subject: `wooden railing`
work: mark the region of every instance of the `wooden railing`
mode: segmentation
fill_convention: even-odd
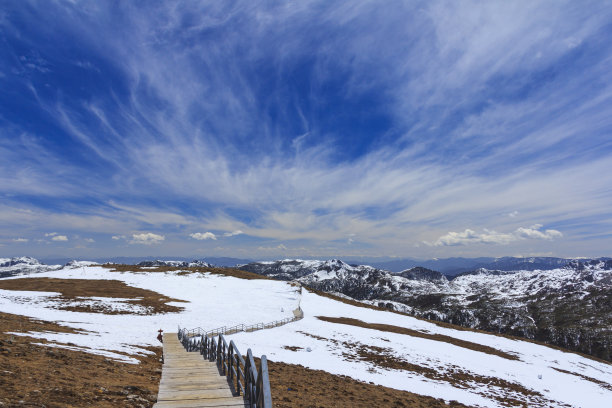
[[[194,329],[184,330],[186,336],[191,337],[197,337],[202,336],[211,337],[215,337],[221,334],[228,335],[240,332],[249,332],[277,327],[292,322],[302,319],[304,315],[299,305],[298,308],[293,311],[294,317],[275,321],[267,323],[258,323],[250,325],[240,324],[228,327],[224,326],[210,330],[205,330],[199,327]]]
[[[250,325],[240,324],[228,327],[224,326],[207,331],[199,327],[198,328],[186,330],[185,333],[188,337],[197,337],[201,336],[210,337],[215,337],[221,334],[228,335],[240,332],[249,332],[277,327],[300,319],[303,317],[303,313],[300,317],[287,318],[267,323],[259,323]]]
[[[272,402],[266,356],[261,356],[259,369],[257,369],[250,347],[245,361],[232,339],[228,345],[223,334],[219,334],[217,339],[212,336],[200,335],[199,338],[188,335],[185,329],[179,329],[178,338],[188,352],[199,352],[203,358],[216,363],[222,374],[226,376],[238,395],[242,394],[248,402],[250,408],[272,408]]]
[[[194,329],[178,329],[178,338],[188,352],[198,351],[206,359],[216,362],[222,374],[227,376],[237,394],[243,393],[251,408],[271,408],[272,404],[266,356],[261,356],[259,370],[255,364],[251,350],[248,348],[246,361],[232,341],[228,345],[224,336],[239,332],[249,332],[276,327],[302,319],[304,314],[298,301],[298,306],[293,312],[293,317],[266,323],[259,323],[250,325],[240,324],[229,327],[225,326],[210,330],[205,330],[199,327]],[[298,283],[300,295],[302,290]]]

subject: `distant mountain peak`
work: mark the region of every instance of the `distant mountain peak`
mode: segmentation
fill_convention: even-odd
[[[60,269],[62,265],[46,265],[31,257],[25,256],[24,257],[0,258],[0,278],[3,278],[22,275],[26,275]]]
[[[153,261],[143,261],[137,264],[137,266],[148,267],[157,267],[164,266],[185,268],[190,267],[211,267],[214,266],[208,263],[202,260],[194,260],[190,262],[184,261],[180,261],[170,260],[166,261],[162,260],[155,260]]]
[[[421,266],[418,266],[405,270],[397,274],[397,276],[401,276],[408,279],[416,280],[439,281],[445,281],[449,280],[441,273]]]
[[[8,267],[22,264],[27,265],[44,265],[36,259],[28,256],[22,257],[0,258],[0,267]]]

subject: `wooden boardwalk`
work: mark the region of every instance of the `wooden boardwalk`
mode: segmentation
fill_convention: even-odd
[[[187,353],[179,341],[176,333],[164,333],[163,338],[163,349],[164,361],[157,402],[153,408],[185,408],[208,407],[247,407],[242,396],[233,396],[230,386],[225,376],[220,375],[216,364],[203,359],[198,352]]]

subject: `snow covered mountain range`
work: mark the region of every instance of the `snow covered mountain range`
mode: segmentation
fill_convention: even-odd
[[[137,264],[137,266],[150,267],[157,267],[164,266],[185,268],[192,267],[213,267],[213,265],[201,260],[194,260],[190,262],[184,261],[177,261],[171,260],[167,261],[161,260],[156,260],[154,261],[143,261]]]
[[[446,258],[425,260],[407,259],[401,259],[379,262],[367,262],[367,264],[376,268],[394,272],[398,272],[418,266],[442,272],[447,275],[454,275],[475,270],[480,268],[509,271],[518,270],[547,270],[564,267],[572,261],[571,259],[552,257],[500,257],[496,258],[490,257],[468,258],[455,257],[451,258]]]
[[[62,265],[46,265],[31,257],[14,257],[12,258],[0,258],[0,278],[23,275],[26,275],[60,269]]]
[[[297,280],[311,288],[352,298],[364,302],[425,318],[493,332],[515,335],[552,344],[612,361],[612,260],[608,259],[569,261],[564,267],[547,270],[498,271],[482,268],[450,278],[439,272],[417,266],[396,274],[366,265],[351,265],[339,260],[320,261],[306,260],[288,260],[269,262],[258,262],[242,265],[240,269],[282,280]],[[61,265],[45,265],[30,257],[0,258],[0,278],[34,274],[61,269]],[[139,267],[212,267],[209,263],[202,261],[157,261],[140,262]],[[66,266],[72,268],[87,265],[70,261]]]
[[[211,271],[158,268],[145,269],[134,265],[116,270],[113,266],[79,262],[54,270],[33,274],[0,279],[0,310],[5,314],[26,316],[36,320],[56,322],[70,330],[22,329],[18,324],[9,329],[18,344],[30,342],[38,347],[48,347],[55,357],[62,349],[100,355],[118,362],[137,364],[139,355],[152,353],[150,347],[159,345],[155,337],[158,329],[172,333],[177,327],[213,329],[218,327],[269,322],[293,316],[292,311],[299,305],[304,313],[304,319],[271,329],[234,333],[230,338],[244,354],[249,347],[257,355],[266,354],[269,361],[304,367],[358,380],[364,385],[382,386],[443,400],[451,406],[498,408],[517,406],[540,408],[607,408],[612,397],[612,364],[534,343],[436,323],[328,297],[287,282],[264,279],[245,279],[224,275],[222,268]],[[302,274],[302,279],[324,282],[352,276],[366,287],[374,286],[377,277],[394,285],[407,281],[421,284],[423,288],[454,285],[445,278],[420,270],[408,274],[422,279],[408,279],[369,267],[352,267],[340,261],[310,263],[310,268],[317,267],[316,276],[305,274],[305,265],[297,261],[267,265],[290,275],[292,271]],[[583,273],[594,275],[592,284],[598,284],[609,271],[598,265],[585,265]],[[174,311],[152,310],[143,314],[142,295],[160,307],[166,302],[177,307]],[[16,354],[4,359],[19,367],[22,356]],[[465,275],[473,279],[492,276],[502,280],[510,274],[488,275]],[[92,366],[91,370],[108,370],[107,366]],[[375,406],[391,406],[386,399]],[[278,404],[282,404],[281,395],[273,395]],[[38,374],[44,380],[46,365]]]
[[[564,267],[548,270],[495,271],[482,268],[468,273],[464,273],[450,280],[439,272],[417,267],[395,274],[369,266],[347,264],[339,260],[319,261],[285,260],[281,261],[250,263],[239,268],[281,280],[297,280],[310,288],[338,294],[421,317],[499,333],[510,334],[541,341],[593,355],[612,361],[612,261],[607,259],[571,261]]]
[[[47,265],[34,258],[25,256],[26,257],[0,258],[0,278],[34,274],[61,269],[63,265]],[[213,265],[202,260],[194,260],[190,262],[184,261],[166,260],[157,260],[153,261],[143,261],[137,264],[137,266],[144,267],[157,267],[164,266],[177,268],[200,267],[213,267]],[[98,262],[74,261],[67,262],[64,266],[69,268],[80,267],[96,264]]]

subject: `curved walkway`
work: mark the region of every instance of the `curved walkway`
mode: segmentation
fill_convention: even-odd
[[[220,375],[215,363],[204,360],[199,353],[187,353],[178,339],[176,333],[164,333],[163,338],[163,349],[164,361],[157,402],[153,408],[185,408],[208,407],[245,407],[246,405],[242,396],[234,396],[227,381],[225,376]]]

